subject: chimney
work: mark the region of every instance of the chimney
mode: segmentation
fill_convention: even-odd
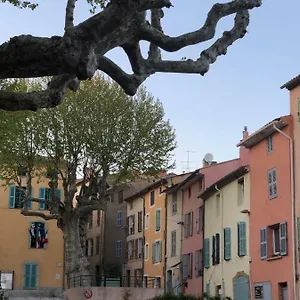
[[[239,157],[241,161],[241,165],[248,165],[249,163],[250,156],[249,155],[249,149],[245,148],[244,146],[240,146],[239,149]],[[248,138],[249,137],[249,133],[247,129],[247,126],[244,126],[244,131],[243,129],[242,135],[243,137],[241,141],[242,141]]]

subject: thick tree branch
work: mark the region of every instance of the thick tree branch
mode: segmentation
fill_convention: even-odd
[[[56,220],[60,218],[60,215],[58,214],[53,214],[47,215],[43,213],[35,211],[29,211],[25,209],[22,209],[21,212],[24,216],[37,217],[43,218],[45,220],[52,220],[56,219]]]
[[[68,88],[74,91],[78,89],[79,85],[79,81],[76,77],[68,75],[62,75],[60,76],[53,77],[46,90],[42,91],[25,93],[27,92],[18,92],[0,91],[0,109],[13,111],[24,110],[31,110],[35,111],[39,108],[45,108],[54,107],[58,105],[62,100]]]
[[[173,6],[170,0],[142,0],[140,4],[140,5],[139,9],[142,10],[157,9],[167,7],[165,8],[169,8]]]
[[[164,16],[163,10],[161,9],[152,9],[151,12],[151,25],[155,28],[161,32],[163,32],[163,30],[161,24],[161,20]],[[161,51],[159,47],[153,43],[150,43],[149,51],[148,60],[157,61],[161,59]]]
[[[145,22],[140,29],[140,38],[148,41],[153,43],[163,49],[167,51],[172,52],[177,51],[187,46],[194,45],[203,42],[207,41],[213,38],[215,34],[217,24],[221,18],[225,17],[238,12],[253,8],[258,7],[262,4],[262,0],[234,0],[227,3],[222,4],[218,3],[214,5],[208,14],[206,21],[202,28],[196,31],[175,37],[171,37],[166,35],[162,32],[149,24]]]
[[[72,29],[74,26],[74,18],[75,2],[78,0],[68,0],[66,8],[65,23],[65,27],[64,29],[66,34],[70,29]]]
[[[81,217],[87,216],[90,213],[96,210],[104,210],[105,207],[104,202],[105,201],[100,201],[98,202],[93,202],[88,205],[86,205],[76,208],[74,213],[78,216]]]

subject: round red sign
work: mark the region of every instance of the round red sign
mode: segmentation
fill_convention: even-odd
[[[84,294],[86,298],[91,298],[93,295],[92,291],[88,289],[89,290],[85,290]]]

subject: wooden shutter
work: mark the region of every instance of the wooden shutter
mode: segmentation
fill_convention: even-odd
[[[44,200],[45,200],[45,188],[40,188],[39,191],[39,199]],[[39,210],[45,210],[45,203],[39,203]]]
[[[300,123],[300,97],[298,97],[298,120]]]
[[[14,186],[9,186],[9,208],[14,208],[15,206],[15,201],[16,187]]]
[[[27,205],[28,209],[32,209],[32,200],[34,193],[33,194],[33,189],[31,186],[31,192],[29,197],[27,201]]]
[[[195,277],[198,278],[199,276],[199,262],[200,258],[199,256],[200,252],[201,251],[197,250],[195,252]]]
[[[132,225],[133,223],[132,228],[132,234],[136,233],[135,232],[135,215],[132,216],[132,223],[133,221]]]
[[[183,278],[184,282],[186,280],[188,275],[187,272],[187,264],[188,266],[187,256],[185,253],[182,257],[182,261],[183,267],[182,272],[183,270]]]
[[[212,238],[212,264],[215,265],[216,263],[216,238],[214,235]]]
[[[207,296],[210,296],[210,284],[208,281],[206,284],[205,292]]]
[[[129,220],[129,216],[128,218],[127,216],[126,221],[127,235],[130,235]]]
[[[220,262],[220,235],[218,232],[216,235],[216,255],[215,260],[216,264],[219,264]]]
[[[155,261],[156,255],[156,245],[154,242],[152,245],[152,262],[153,264],[157,261]]]
[[[285,222],[281,222],[283,223],[280,223],[279,233],[280,241],[280,254],[283,255],[287,255],[287,223]]]
[[[185,214],[184,230],[184,235],[186,239],[188,236],[188,230],[189,226],[188,222],[189,216],[188,214]]]
[[[229,260],[231,259],[231,228],[225,228],[224,231],[224,259],[228,261]]]
[[[160,231],[161,227],[161,223],[160,225],[161,219],[161,212],[158,208],[158,210],[156,210],[156,231]]]
[[[300,252],[300,217],[297,217],[297,226],[298,240],[298,249]],[[300,257],[299,255],[299,259],[300,261]]]
[[[190,215],[190,225],[189,223],[190,227],[190,228],[189,232],[191,237],[193,234],[193,212],[191,212]]]
[[[196,232],[199,233],[200,231],[200,208],[197,208],[196,211]]]
[[[37,276],[37,266],[36,264],[28,263],[24,265],[24,288],[27,289],[34,289],[36,288]]]
[[[210,240],[209,238],[205,238],[204,241],[204,266],[205,268],[209,268],[210,266]]]
[[[193,274],[193,253],[190,253],[189,256],[189,278],[192,278]]]
[[[260,230],[260,255],[262,260],[267,258],[267,229],[266,227],[261,229]]]
[[[158,243],[159,254],[158,257],[159,255],[158,259],[159,257],[159,262],[163,261],[162,260],[162,241],[159,241]]]
[[[241,256],[245,256],[247,254],[246,237],[246,222],[242,221],[238,223],[238,255]]]

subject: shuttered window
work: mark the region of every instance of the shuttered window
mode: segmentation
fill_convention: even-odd
[[[268,171],[268,178],[269,194],[269,198],[270,200],[277,197],[277,177],[276,168],[274,168],[269,170]]]
[[[161,227],[161,211],[162,210],[158,209],[156,211],[156,231],[160,231]]]
[[[204,254],[204,266],[205,268],[209,268],[210,266],[210,240],[209,238],[205,238],[203,242],[204,242],[204,250],[203,248]]]
[[[224,229],[224,259],[227,261],[231,259],[231,228],[228,228],[228,227]]]
[[[36,289],[37,287],[37,264],[33,263],[26,263],[24,266],[24,289]]]
[[[241,256],[245,256],[247,253],[246,234],[246,222],[244,221],[242,221],[238,223],[238,255]]]
[[[267,229],[266,227],[261,229],[260,230],[260,253],[261,259],[266,259],[267,257]]]
[[[279,224],[280,243],[280,254],[283,255],[287,255],[287,223],[285,222],[283,222]]]

